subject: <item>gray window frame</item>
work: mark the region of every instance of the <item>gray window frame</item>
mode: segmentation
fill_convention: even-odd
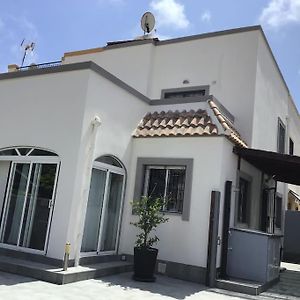
[[[236,193],[235,210],[235,216],[234,220],[235,222],[235,226],[242,228],[249,228],[250,226],[251,219],[252,201],[251,196],[252,198],[252,184],[253,178],[249,175],[248,174],[243,172],[244,171],[238,171],[237,176],[237,180],[238,192]],[[239,222],[238,219],[238,209],[240,190],[240,178],[248,182],[248,186],[247,205],[247,219],[246,223]]]
[[[184,193],[183,208],[182,213],[174,213],[180,215],[183,221],[189,221],[190,214],[191,196],[192,185],[193,165],[193,159],[181,158],[164,158],[142,157],[138,157],[137,161],[134,192],[134,200],[140,199],[143,194],[145,174],[146,168],[148,166],[156,166],[185,167],[186,171],[185,178],[185,184]],[[175,214],[170,212],[165,212],[168,214]]]
[[[198,96],[195,98],[204,97],[209,95],[209,90],[210,86],[208,85],[203,85],[201,86],[183,87],[179,88],[163,89],[161,91],[161,99],[170,100],[170,101],[175,99],[173,98],[165,98],[165,94],[170,93],[187,92],[191,91],[204,90],[205,92],[206,93],[202,96]],[[187,98],[182,98],[185,99],[194,98],[196,97],[185,97]],[[180,97],[177,98],[181,99]]]
[[[282,120],[278,117],[277,134],[277,152],[283,154],[287,153],[286,152],[286,127]],[[280,127],[281,125],[284,130],[284,143],[283,148],[284,146],[283,152],[279,151],[281,150],[280,147]]]
[[[292,138],[290,136],[289,138],[289,155],[294,155],[295,144]],[[291,146],[292,144],[292,148]]]

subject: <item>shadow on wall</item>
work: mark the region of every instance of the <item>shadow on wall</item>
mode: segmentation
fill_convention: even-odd
[[[188,282],[159,275],[158,274],[156,282],[137,282],[132,279],[132,273],[124,273],[119,275],[100,278],[101,282],[104,282],[108,284],[108,286],[119,286],[125,290],[136,289],[149,292],[153,294],[170,297],[178,300],[185,299],[190,296],[196,293],[203,291],[208,290],[208,288],[202,285],[196,283]]]

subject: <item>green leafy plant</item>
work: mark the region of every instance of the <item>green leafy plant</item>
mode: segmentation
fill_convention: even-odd
[[[166,223],[168,220],[162,212],[162,208],[163,208],[165,204],[165,200],[162,198],[155,198],[144,196],[142,196],[140,200],[134,201],[132,202],[133,212],[137,215],[138,219],[136,222],[132,222],[130,223],[142,231],[137,236],[136,247],[145,248],[149,248],[159,241],[159,238],[155,234],[151,236],[151,232],[156,230],[156,229],[159,224]]]

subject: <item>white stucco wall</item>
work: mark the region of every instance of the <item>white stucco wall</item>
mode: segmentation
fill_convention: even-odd
[[[161,225],[157,231],[160,241],[157,245],[159,249],[159,259],[198,266],[206,267],[208,234],[211,190],[215,190],[219,191],[223,190],[224,182],[220,182],[220,167],[223,163],[222,158],[223,142],[225,138],[221,137],[171,137],[167,138],[144,138],[134,139],[131,164],[128,170],[128,180],[121,234],[119,253],[132,254],[137,232],[137,229],[129,224],[134,218],[130,203],[133,198],[136,170],[137,157],[183,158],[193,158],[193,174],[191,198],[190,218],[189,221],[183,221],[180,215],[176,215],[168,214],[169,222]]]
[[[92,60],[110,72],[152,99],[161,98],[161,89],[206,85],[210,85],[210,91],[235,117],[235,125],[247,142],[251,144],[251,135],[253,106],[257,51],[259,30],[230,34],[160,45],[144,44],[137,46],[121,46],[115,49],[106,49],[101,52],[76,56],[66,57],[64,63],[68,63]],[[184,79],[188,79],[190,83],[186,85],[182,84]]]
[[[260,32],[259,37],[257,64],[257,69],[255,89],[255,93],[254,114],[252,134],[252,148],[262,149],[277,152],[278,117],[283,122],[286,128],[286,153],[288,153],[289,144],[289,136],[294,140],[295,155],[299,155],[300,142],[299,138],[300,128],[299,115],[294,103],[293,103],[288,90],[282,79],[265,41],[261,33]],[[279,193],[283,195],[283,211],[286,207],[287,201],[288,184],[278,183],[277,189]],[[299,187],[292,187],[296,192],[300,192]]]
[[[265,42],[262,35],[259,33],[259,41],[257,63],[257,69],[255,91],[255,99],[253,121],[252,142],[251,146],[254,148],[268,150],[277,152],[277,139],[278,117],[286,125],[287,123],[289,95],[277,69]]]
[[[300,156],[300,120],[299,116],[298,111],[290,99],[289,104],[289,117],[287,121],[287,126],[288,130],[287,135],[287,151],[289,151],[289,138],[293,139],[294,145],[294,155],[299,156]],[[300,195],[300,186],[292,185],[289,184],[287,188],[291,189]],[[287,201],[285,204],[285,210],[287,207]]]
[[[81,55],[77,56],[66,56],[63,64],[86,61],[92,61],[99,65],[143,94],[148,95],[149,86],[148,86],[152,79],[150,78],[152,69],[154,53],[155,47],[151,44],[145,44],[141,45],[105,50],[101,52]]]
[[[75,188],[75,192],[78,196],[73,202],[68,234],[72,247],[71,259],[78,255],[81,244],[81,239],[90,183],[91,169],[93,160],[103,155],[111,155],[117,157],[123,164],[127,172],[130,168],[132,134],[137,125],[148,110],[148,104],[130,94],[125,90],[115,85],[106,79],[91,71],[88,83],[86,107],[84,113],[84,118],[80,143],[79,155],[80,175],[78,172],[77,184]],[[101,124],[96,133],[96,138],[95,145],[92,145],[91,122],[94,118],[96,114],[101,120]],[[90,154],[92,155],[91,160],[88,159]]]
[[[63,259],[64,246],[68,239],[67,232],[72,202],[76,195],[74,191],[75,180],[77,172],[78,153],[80,142],[82,122],[85,104],[88,77],[89,71],[84,70],[18,78],[14,79],[0,80],[0,97],[1,101],[0,120],[0,148],[12,146],[33,146],[45,148],[56,152],[59,156],[61,164],[50,235],[47,256],[59,259]]]

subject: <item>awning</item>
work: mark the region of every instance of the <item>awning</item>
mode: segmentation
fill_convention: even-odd
[[[291,155],[283,154],[278,153],[269,151],[245,148],[234,147],[234,153],[235,153],[265,173],[269,175],[274,176],[274,180],[278,181],[298,185],[300,185],[300,157]]]

